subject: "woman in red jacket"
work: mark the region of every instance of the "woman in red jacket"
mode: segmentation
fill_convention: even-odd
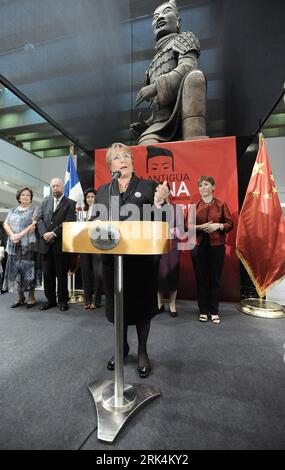
[[[201,198],[196,205],[196,246],[191,253],[197,284],[197,297],[200,315],[199,320],[205,323],[208,319],[208,315],[210,315],[212,323],[220,324],[218,293],[225,254],[225,233],[231,231],[233,227],[232,217],[226,203],[221,201],[214,197],[215,181],[212,176],[201,176],[198,181],[198,187]]]

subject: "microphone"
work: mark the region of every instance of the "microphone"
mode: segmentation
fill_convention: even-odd
[[[116,180],[120,178],[122,173],[120,172],[122,171],[119,170],[115,171],[111,173],[112,179],[112,180]]]
[[[109,186],[109,199],[108,197],[109,202],[108,215],[108,220],[111,221],[112,219],[112,215],[111,196],[112,188],[114,184],[114,182],[120,178],[122,173],[121,172],[120,170],[116,170],[118,171],[111,172],[112,180]]]

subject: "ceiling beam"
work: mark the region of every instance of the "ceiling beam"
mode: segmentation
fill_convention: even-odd
[[[270,127],[276,127],[285,126],[285,113],[272,113],[267,120],[264,125],[265,128]]]
[[[58,149],[54,149],[43,151],[39,151],[35,152],[39,157],[44,158],[51,158],[55,157],[68,156],[69,154],[69,147],[63,147],[65,148]]]
[[[1,88],[0,91],[0,113],[5,112],[7,112],[7,110],[12,111],[19,111],[25,109],[29,108],[28,107],[25,103],[16,96],[12,94],[9,90],[5,88]]]
[[[19,112],[9,112],[5,114],[0,115],[0,128],[2,132],[6,131],[5,132],[13,130],[15,128],[23,128],[33,125],[31,126],[42,124],[47,124],[46,120],[41,116],[31,109],[27,109]]]
[[[263,128],[262,131],[263,135],[268,138],[271,137],[284,137],[285,135],[285,127],[283,126],[284,127],[274,128]]]
[[[64,129],[46,113],[34,103],[25,95],[16,88],[12,83],[7,80],[4,76],[0,75],[0,79],[1,83],[19,98],[23,101],[32,109],[38,114],[39,114],[42,119],[48,122],[52,125],[75,144],[84,151],[87,152],[88,150],[85,146],[80,143],[78,139],[76,139]]]
[[[35,141],[30,143],[29,148],[30,152],[34,152],[58,149],[67,148],[72,145],[71,141],[69,141],[66,137],[62,136],[59,136],[53,139],[46,139]]]
[[[57,137],[55,136],[62,136],[62,134],[57,130],[51,126],[49,127],[51,128],[38,132],[22,133],[20,132],[16,134],[13,134],[16,136],[16,140],[22,142],[30,142],[39,140],[45,138],[45,139]]]

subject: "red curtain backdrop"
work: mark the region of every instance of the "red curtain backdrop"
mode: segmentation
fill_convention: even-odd
[[[235,247],[238,213],[238,195],[236,149],[236,137],[221,138],[167,143],[148,146],[135,146],[131,147],[134,158],[134,164],[135,172],[138,177],[151,178],[159,182],[167,179],[171,189],[173,202],[183,205],[186,212],[189,204],[195,203],[199,198],[197,182],[200,175],[212,175],[216,182],[215,196],[219,199],[226,201],[232,214],[234,223],[234,230],[228,234],[226,244],[226,255],[221,284],[221,301],[240,301],[239,274],[239,261],[235,252]],[[196,284],[192,264],[190,252],[182,252],[181,256],[180,273],[179,298],[190,299],[196,299]],[[106,149],[95,150],[95,189],[110,180],[110,174],[106,164]]]

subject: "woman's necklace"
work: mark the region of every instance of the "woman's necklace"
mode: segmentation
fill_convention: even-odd
[[[30,204],[29,206],[23,206],[19,205],[18,208],[20,211],[24,211],[30,208]]]
[[[124,184],[123,184],[119,181],[118,180],[120,192],[125,192],[130,183],[130,180],[129,180]]]
[[[209,205],[209,204],[213,203],[214,199],[213,197],[211,200],[212,201],[205,201],[203,198],[203,201],[204,203]]]

